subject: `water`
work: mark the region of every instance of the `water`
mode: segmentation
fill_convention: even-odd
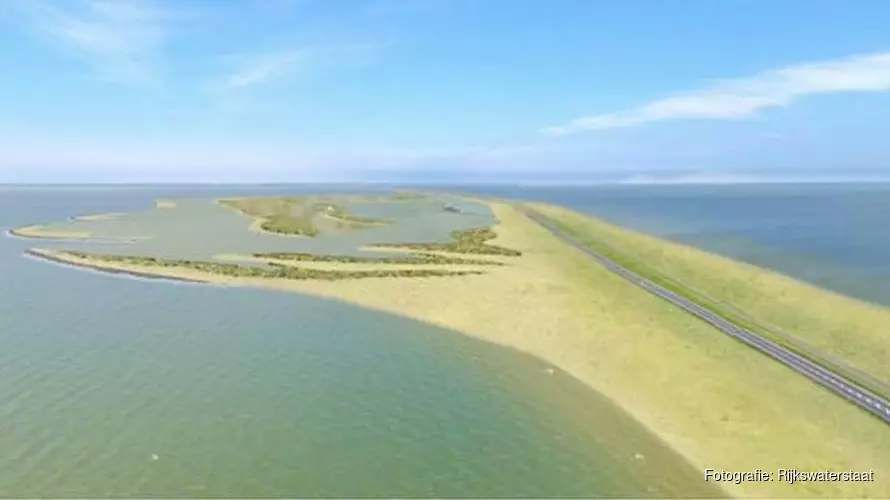
[[[890,184],[753,184],[736,185],[533,187],[487,187],[474,189],[495,195],[539,200],[562,205],[603,218],[614,223],[765,267],[844,294],[884,305],[890,305],[890,225],[886,222],[890,211]]]
[[[425,324],[306,296],[253,289],[146,281],[57,266],[21,256],[34,241],[0,237],[0,497],[404,497],[479,497],[704,496],[716,494],[687,463],[602,397],[562,373],[548,374],[544,362]],[[0,229],[61,220],[73,215],[143,210],[159,197],[271,194],[279,187],[0,188]]]
[[[489,226],[496,220],[489,208],[481,203],[463,202],[460,213],[443,211],[444,199],[434,198],[399,202],[357,203],[342,204],[347,211],[361,217],[376,217],[391,220],[390,224],[342,232],[323,232],[316,238],[286,237],[250,230],[252,218],[216,203],[214,198],[204,193],[200,198],[175,198],[175,206],[156,210],[152,201],[139,211],[115,214],[111,218],[95,219],[73,218],[41,224],[45,229],[67,233],[89,233],[90,241],[42,241],[40,247],[86,250],[95,253],[120,254],[176,259],[211,260],[218,254],[250,255],[257,252],[303,252],[371,257],[404,257],[405,254],[363,250],[363,247],[390,243],[439,242],[451,241],[452,231]]]

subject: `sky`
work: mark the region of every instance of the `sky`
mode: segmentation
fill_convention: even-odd
[[[715,181],[767,177],[890,178],[890,3],[885,0],[128,0],[2,0],[0,14],[0,182],[316,181],[426,179],[584,179],[608,174],[639,183],[647,179]]]

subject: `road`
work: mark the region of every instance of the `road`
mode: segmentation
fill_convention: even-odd
[[[857,384],[794,352],[724,318],[704,307],[659,285],[644,277],[618,264],[581,243],[557,227],[543,216],[527,209],[519,208],[523,213],[561,239],[580,250],[617,275],[705,321],[724,333],[773,358],[885,422],[890,425],[890,401]]]

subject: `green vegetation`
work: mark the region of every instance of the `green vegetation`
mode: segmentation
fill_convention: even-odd
[[[296,216],[281,214],[276,214],[266,218],[260,225],[263,230],[279,234],[296,235],[300,235],[312,237],[316,236],[318,232],[312,221],[312,214],[305,214],[300,216]]]
[[[448,257],[427,253],[416,253],[407,258],[373,257],[361,257],[342,255],[325,255],[297,252],[272,252],[268,253],[256,253],[252,256],[262,259],[303,261],[310,262],[335,262],[355,264],[359,263],[376,264],[431,264],[454,265],[504,265],[497,261],[478,259],[468,259]]]
[[[373,218],[356,216],[349,213],[340,206],[330,203],[318,203],[313,206],[314,212],[323,212],[331,217],[344,222],[360,225],[378,225],[391,224],[392,221],[385,219]]]
[[[521,252],[516,250],[495,245],[488,244],[487,241],[496,238],[497,234],[488,227],[454,231],[450,234],[455,241],[447,243],[410,243],[388,244],[376,244],[370,246],[381,248],[402,248],[418,250],[472,254],[507,256],[522,256]]]
[[[347,271],[324,270],[310,269],[270,263],[268,267],[253,267],[227,263],[173,259],[164,259],[151,257],[97,254],[78,251],[65,251],[61,254],[81,259],[136,266],[171,268],[182,268],[224,276],[235,277],[270,278],[297,280],[324,280],[331,281],[349,279],[390,277],[394,278],[409,277],[434,277],[484,274],[480,271],[456,271],[416,269]]]
[[[329,199],[328,197],[258,197],[256,198],[244,198],[222,199],[218,200],[221,205],[234,209],[257,220],[260,229],[278,234],[314,237],[319,234],[319,229],[315,223],[315,217],[322,212],[339,222],[347,223],[345,227],[338,225],[339,228],[356,229],[373,225],[389,224],[393,221],[355,216],[336,204],[318,201]]]
[[[314,211],[305,209],[306,200],[298,197],[273,197],[271,198],[249,198],[223,199],[219,200],[220,204],[239,211],[258,220],[260,229],[273,233],[289,235],[299,235],[313,237],[319,233],[313,222]]]
[[[890,342],[872,335],[882,335],[890,325],[890,311],[869,305],[798,282],[787,277],[693,249],[625,230],[563,208],[531,203],[530,208],[588,247],[632,271],[710,310],[724,318],[759,334],[879,394],[890,395],[890,385],[877,377],[887,377],[888,367],[884,360],[890,358]],[[819,304],[826,304],[830,309],[821,309]]]

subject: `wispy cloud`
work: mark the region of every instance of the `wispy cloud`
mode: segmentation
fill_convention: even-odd
[[[747,117],[765,109],[786,106],[800,98],[813,95],[844,92],[869,92],[890,90],[890,52],[852,56],[848,58],[808,63],[785,67],[746,78],[721,81],[699,90],[675,95],[653,101],[636,108],[621,112],[595,115],[578,118],[562,125],[545,128],[542,133],[549,136],[561,136],[591,131],[634,126],[652,122],[682,119],[735,119]]]
[[[86,62],[99,77],[119,83],[139,85],[154,85],[158,83],[156,71],[157,59],[166,38],[164,13],[152,2],[136,0],[82,0],[75,2],[61,2],[45,0],[26,0],[15,3],[16,10],[27,18],[36,31],[58,46]]]
[[[230,90],[262,84],[273,80],[291,76],[308,67],[316,52],[311,48],[301,48],[292,51],[261,53],[241,57],[237,68],[224,78],[221,85],[222,89]]]
[[[308,46],[282,51],[261,52],[233,57],[236,62],[235,69],[224,76],[214,88],[218,91],[227,92],[262,85],[275,81],[307,76],[325,70],[370,62],[380,45],[372,44],[357,44],[340,46]]]

